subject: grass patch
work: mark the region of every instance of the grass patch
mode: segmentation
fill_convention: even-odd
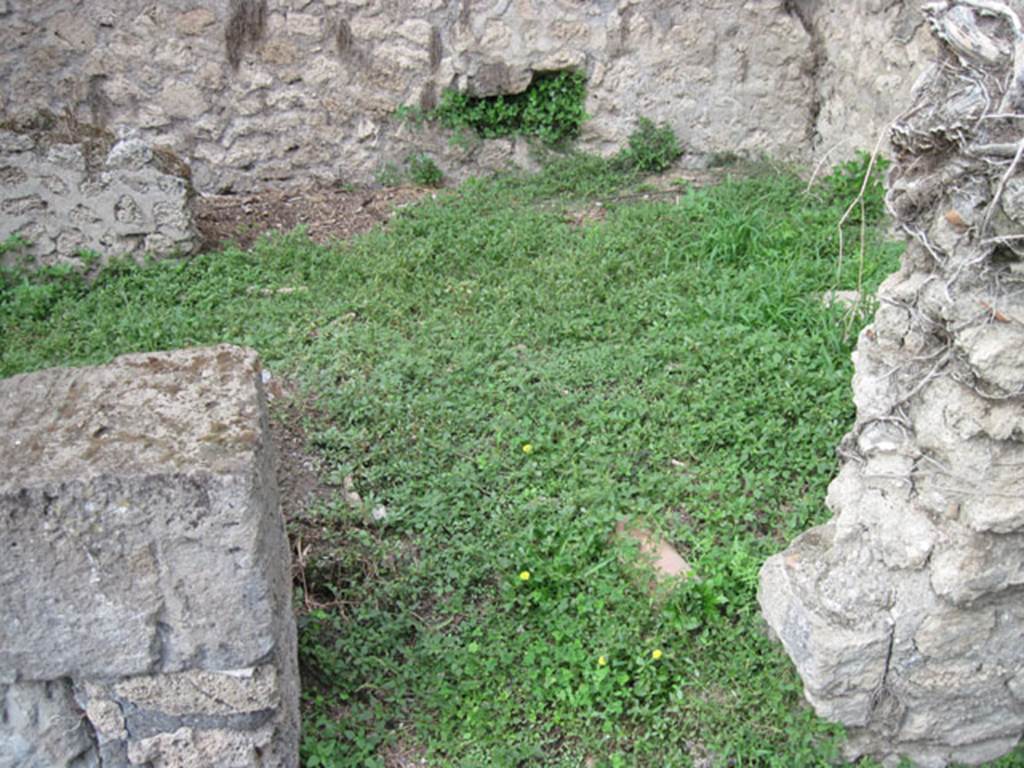
[[[331,250],[314,245],[300,232],[183,262],[111,266],[89,286],[70,273],[5,273],[0,288],[0,376],[50,365],[102,362],[119,353],[228,341],[255,347],[273,371],[290,375],[316,394],[321,415],[307,425],[334,484],[352,476],[367,509],[352,509],[340,500],[309,511],[296,525],[318,534],[305,568],[313,610],[300,617],[307,767],[378,766],[388,746],[416,747],[432,765],[462,766],[633,766],[686,766],[703,755],[738,766],[822,766],[834,759],[841,734],[802,706],[799,681],[781,649],[764,635],[755,602],[757,569],[783,543],[826,516],[823,492],[836,466],[832,450],[853,418],[849,338],[838,311],[823,307],[818,297],[829,288],[855,288],[859,266],[850,258],[837,282],[835,224],[848,202],[836,177],[806,195],[798,178],[776,171],[640,205],[614,202],[629,181],[602,160],[578,156],[561,160],[537,176],[511,175],[466,184],[402,212],[388,227]],[[645,520],[689,557],[701,579],[651,597],[608,537],[616,521],[626,515]],[[894,267],[899,250],[872,228],[862,270],[869,291]],[[566,225],[563,210],[601,200],[606,217],[584,228]],[[375,523],[368,510],[386,504],[387,519]]]

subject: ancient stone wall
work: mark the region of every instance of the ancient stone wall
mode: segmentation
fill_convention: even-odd
[[[853,385],[857,422],[838,448],[843,464],[827,495],[832,520],[805,533],[762,567],[759,598],[765,618],[781,640],[803,679],[806,695],[819,714],[847,726],[849,758],[868,753],[894,766],[902,755],[927,768],[988,761],[1012,749],[1024,733],[1024,417],[1024,27],[1024,1],[947,0],[928,5],[930,27],[942,45],[939,59],[917,88],[912,107],[896,125],[891,140],[898,159],[889,179],[889,206],[910,242],[900,269],[880,286],[878,312],[858,340]]]
[[[60,125],[58,118],[37,115],[33,124],[6,123],[0,130],[0,242],[14,235],[29,244],[4,254],[7,261],[29,256],[35,265],[66,263],[80,264],[84,250],[103,256],[165,256],[190,253],[199,245],[190,202],[192,195],[187,168],[169,152],[157,150],[138,138],[115,139],[111,133],[75,123]]]
[[[0,381],[0,635],[0,767],[9,768],[126,768],[130,766],[217,766],[221,768],[293,768],[298,765],[298,681],[289,553],[278,505],[273,448],[269,441],[259,365],[254,352],[222,345],[205,349],[125,356],[99,368],[47,370]]]
[[[827,155],[830,160],[841,160],[855,150],[871,150],[887,133],[887,127],[910,98],[911,87],[935,53],[935,45],[926,25],[920,0],[866,0],[839,2],[828,0],[794,0],[793,7],[806,22],[812,45],[816,98],[813,104],[814,147],[818,155]]]
[[[588,75],[587,122],[582,139],[583,147],[609,153],[621,146],[641,115],[670,123],[692,153],[763,152],[805,158],[838,136],[851,136],[850,145],[869,146],[919,69],[917,25],[910,0],[850,3],[845,0],[718,0],[709,3],[668,0],[555,0],[218,0],[202,3],[191,0],[0,0],[0,109],[9,115],[69,109],[83,121],[115,128],[136,127],[148,141],[169,146],[192,165],[197,190],[205,193],[311,181],[369,181],[387,163],[403,162],[410,152],[427,151],[452,176],[527,161],[523,143],[505,140],[452,146],[445,132],[395,120],[395,110],[402,105],[431,108],[446,87],[467,88],[481,95],[523,90],[534,73],[571,68]]]

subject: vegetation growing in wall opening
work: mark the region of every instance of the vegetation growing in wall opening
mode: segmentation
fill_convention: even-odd
[[[469,129],[484,138],[495,138],[513,135],[536,136],[546,143],[554,144],[575,138],[587,116],[584,108],[586,92],[584,75],[576,70],[536,74],[527,89],[520,94],[478,97],[454,90],[447,90],[430,116],[452,130]]]

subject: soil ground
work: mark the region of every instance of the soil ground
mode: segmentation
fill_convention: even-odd
[[[389,219],[395,211],[418,200],[432,191],[423,188],[404,186],[379,189],[364,188],[352,189],[310,188],[265,191],[241,195],[203,196],[197,202],[197,216],[203,250],[215,250],[231,243],[245,249],[250,247],[262,234],[275,231],[286,232],[301,225],[306,227],[309,236],[313,241],[323,244],[348,238],[367,231]]]
[[[438,191],[422,187],[401,186],[390,188],[343,188],[308,187],[283,190],[270,190],[238,195],[213,195],[200,197],[196,202],[197,222],[202,239],[202,250],[215,250],[232,244],[246,250],[262,235],[268,232],[288,232],[301,224],[313,241],[322,244],[353,237],[389,220],[396,211]],[[724,168],[681,172],[647,179],[648,190],[618,198],[614,202],[634,202],[681,195],[687,184],[699,187],[719,182],[728,173]],[[572,223],[582,226],[605,218],[602,203],[567,212]]]

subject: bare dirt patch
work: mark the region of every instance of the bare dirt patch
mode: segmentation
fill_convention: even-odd
[[[404,186],[392,188],[337,189],[312,187],[283,190],[270,190],[240,195],[214,195],[201,197],[196,202],[197,222],[204,250],[215,250],[231,243],[246,250],[264,233],[289,231],[300,225],[305,226],[310,239],[321,244],[346,239],[369,230],[391,218],[396,210],[415,202],[433,191],[418,187]]]
[[[302,405],[290,396],[270,403],[270,430],[277,454],[277,471],[281,510],[286,521],[298,521],[302,519],[303,513],[319,502],[328,503],[337,494],[337,490],[322,480],[323,466],[322,459],[310,449],[304,422],[307,415]]]

